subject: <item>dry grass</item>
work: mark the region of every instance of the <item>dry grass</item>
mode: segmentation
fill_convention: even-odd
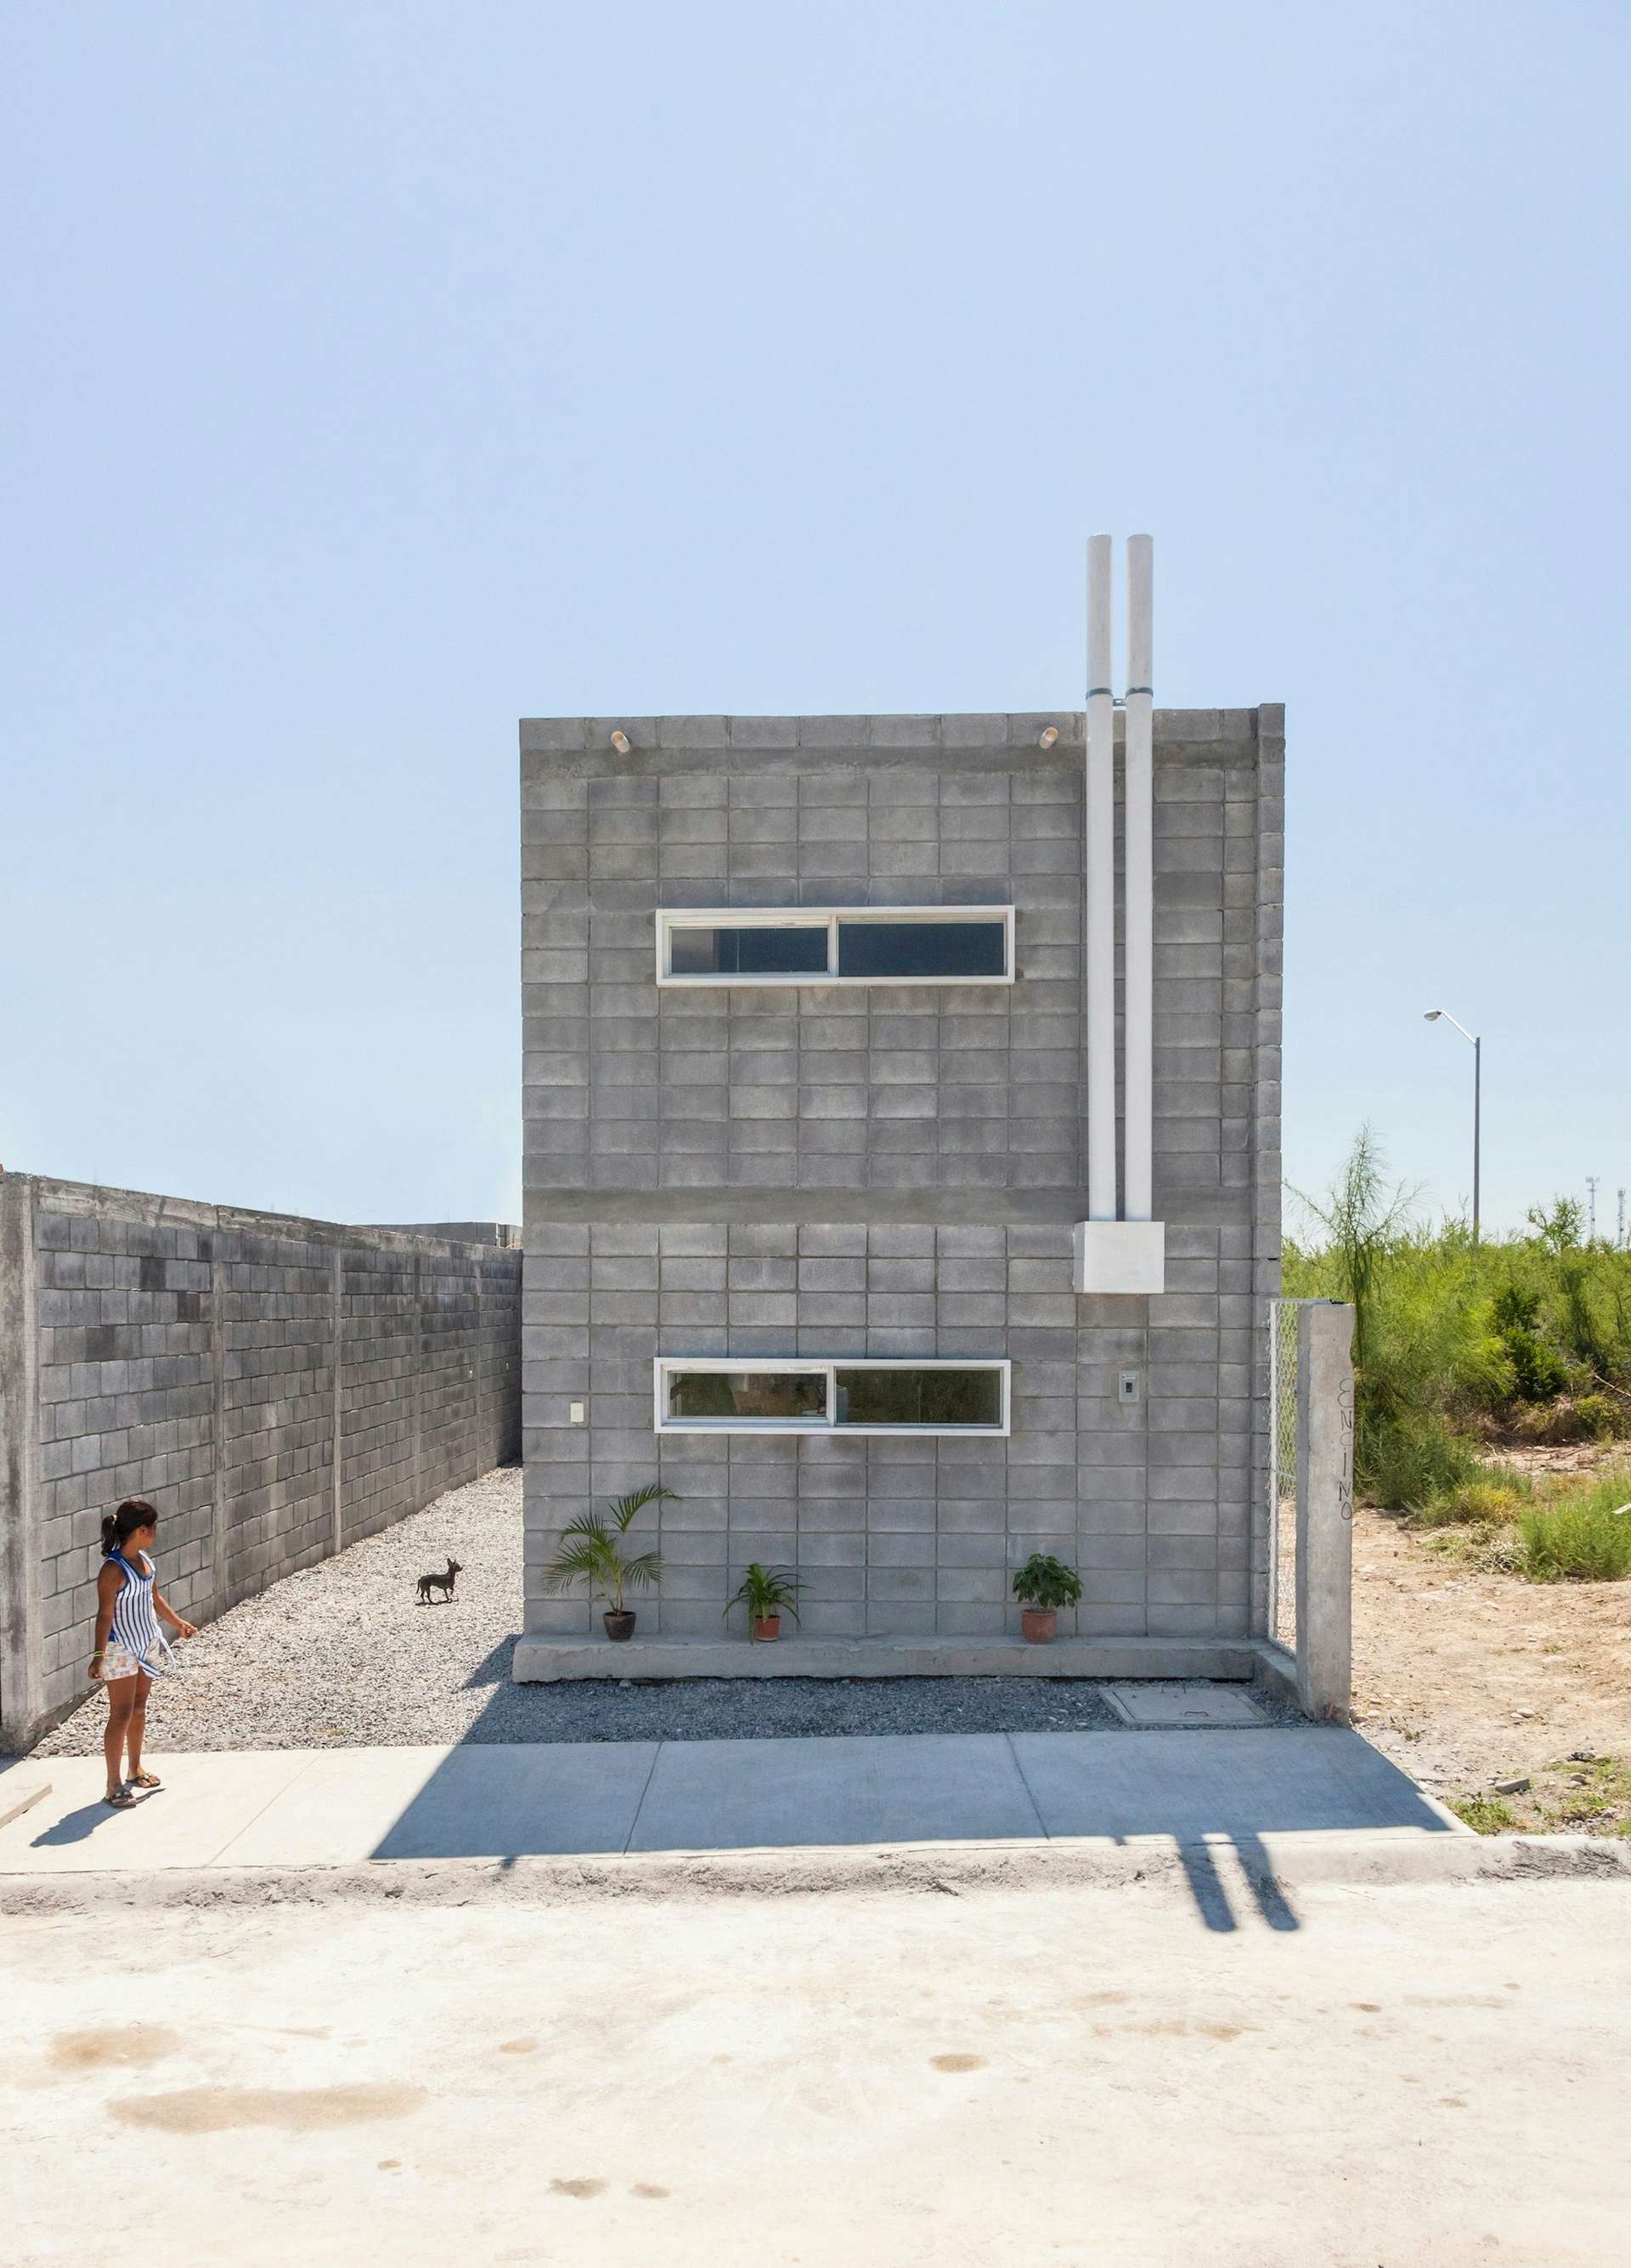
[[[1521,1787],[1498,1791],[1473,1791],[1450,1798],[1450,1808],[1476,1832],[1581,1833],[1604,1837],[1631,1837],[1631,1765],[1620,1757],[1581,1752],[1546,1764],[1529,1776]]]
[[[1593,1469],[1534,1476],[1509,1466],[1485,1467],[1475,1477],[1454,1483],[1428,1498],[1409,1518],[1409,1526],[1435,1532],[1435,1546],[1453,1557],[1469,1559],[1487,1572],[1513,1573],[1531,1581],[1618,1581],[1631,1576],[1631,1469],[1618,1462]]]

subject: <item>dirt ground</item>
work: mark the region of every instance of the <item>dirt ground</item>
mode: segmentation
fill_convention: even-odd
[[[1370,1741],[1446,1801],[1483,1797],[1510,1815],[1474,1817],[1472,1824],[1623,1832],[1631,1825],[1631,1583],[1535,1585],[1511,1575],[1481,1572],[1392,1515],[1361,1508],[1354,1533],[1354,1722]],[[1496,1795],[1498,1782],[1531,1778],[1531,1789]],[[1581,1454],[1537,1453],[1549,1465]]]
[[[896,1896],[617,1896],[605,1903],[445,1908],[262,1905],[9,1919],[0,1937],[0,2149],[6,2164],[6,2268],[152,2258],[170,2268],[1609,2268],[1626,2260],[1624,2131],[1631,1945],[1622,1881],[1304,1888],[1266,1913],[1251,1899],[1210,1922],[1181,1880],[1093,1890]]]

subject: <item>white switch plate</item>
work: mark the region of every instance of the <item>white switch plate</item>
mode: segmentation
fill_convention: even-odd
[[[570,1404],[570,1422],[575,1425],[584,1424],[586,1417],[586,1405],[580,1402],[574,1402]]]

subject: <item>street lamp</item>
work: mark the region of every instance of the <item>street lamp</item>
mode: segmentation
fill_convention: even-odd
[[[1476,1244],[1480,1237],[1480,1112],[1481,1108],[1481,1037],[1468,1031],[1450,1012],[1436,1008],[1425,1013],[1425,1020],[1447,1020],[1472,1044],[1474,1053],[1473,1173],[1472,1190],[1472,1240]]]

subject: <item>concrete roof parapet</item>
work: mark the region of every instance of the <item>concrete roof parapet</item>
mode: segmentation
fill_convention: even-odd
[[[732,720],[723,716],[696,715],[662,718],[657,720],[657,743],[662,748],[709,748],[725,746],[730,741]],[[636,746],[642,745],[632,734],[629,735]]]
[[[585,718],[587,747],[591,753],[604,751],[610,762],[616,762],[618,753],[611,747],[611,733],[620,730],[627,738],[633,752],[653,752],[659,746],[659,719],[653,717],[610,717]]]
[[[801,719],[795,716],[756,717],[731,717],[725,720],[731,747],[750,750],[793,750],[798,747]]]
[[[870,744],[870,728],[875,719],[859,715],[804,716],[795,719],[800,748],[831,748],[852,750]]]
[[[567,770],[613,774],[622,763],[648,775],[672,756],[682,770],[729,755],[789,758],[826,753],[861,763],[942,755],[965,764],[986,754],[1011,767],[1030,761],[1057,762],[1081,751],[1084,738],[1082,711],[1064,709],[1034,711],[764,717],[703,716],[656,718],[523,718],[519,725],[522,761],[567,759]],[[1252,709],[1156,709],[1154,718],[1156,748],[1164,757],[1219,762],[1225,747],[1240,749],[1243,761],[1278,760],[1283,745],[1284,704],[1276,703]],[[626,758],[611,746],[611,732],[621,731],[631,743]],[[1047,752],[1039,746],[1043,732],[1052,725],[1059,738]],[[1125,737],[1125,712],[1114,716],[1117,742]]]
[[[948,749],[979,747],[1004,748],[1009,740],[1009,719],[1005,712],[978,712],[964,714],[943,713],[939,719],[941,746]]]
[[[941,743],[942,718],[938,713],[876,715],[867,720],[866,745],[879,748],[937,748]]]
[[[536,718],[522,719],[520,723],[520,746],[523,754],[543,754],[582,751],[586,744],[586,720],[580,718]]]

